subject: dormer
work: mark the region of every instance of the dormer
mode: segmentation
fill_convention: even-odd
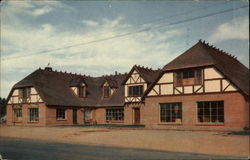
[[[111,90],[109,85],[108,82],[105,82],[103,85],[102,90],[103,94],[103,98],[109,98],[111,95]]]
[[[70,85],[71,87],[71,88],[76,95],[81,98],[86,98],[87,96],[87,85],[83,79],[79,78],[78,79],[74,79],[72,80]]]

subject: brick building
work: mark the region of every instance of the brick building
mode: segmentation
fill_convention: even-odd
[[[38,69],[13,86],[7,100],[7,125],[45,125],[68,124],[84,124],[88,123],[101,124],[111,123],[132,124],[143,124],[147,127],[157,128],[180,129],[231,130],[239,130],[249,125],[249,69],[242,64],[234,57],[204,42],[200,41],[199,42],[165,66],[161,69],[155,70],[135,65],[128,74],[118,74],[99,77],[93,77],[62,72],[53,71],[49,66],[44,69]]]

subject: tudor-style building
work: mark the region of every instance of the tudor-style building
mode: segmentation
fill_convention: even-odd
[[[146,109],[143,116],[142,123],[152,127],[165,128],[195,129],[199,128],[204,129],[221,129],[242,128],[245,126],[249,125],[249,70],[234,57],[219,50],[203,42],[199,41],[198,43],[162,68],[162,72],[153,84],[148,88],[143,97],[145,100],[145,107]]]
[[[7,100],[7,125],[51,125],[74,124],[105,124],[109,123],[134,124],[143,124],[147,127],[176,129],[235,130],[243,129],[245,126],[249,126],[249,70],[234,57],[220,50],[201,41],[199,42],[175,59],[163,67],[162,69],[154,70],[137,65],[133,66],[128,74],[119,74],[97,77],[93,77],[62,72],[53,71],[49,66],[44,69],[38,69],[13,86]]]

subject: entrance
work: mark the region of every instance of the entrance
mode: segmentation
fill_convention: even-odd
[[[140,108],[134,108],[134,124],[140,124]]]
[[[77,124],[77,109],[73,109],[73,124]]]

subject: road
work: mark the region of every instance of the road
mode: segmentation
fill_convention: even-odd
[[[135,160],[146,159],[150,160],[157,159],[157,160],[164,159],[170,159],[187,160],[200,159],[204,160],[211,159],[242,159],[242,157],[231,157],[211,155],[200,154],[190,153],[185,153],[162,151],[154,150],[138,149],[134,149],[113,147],[82,145],[76,144],[58,143],[39,141],[30,140],[24,139],[0,138],[0,152],[4,159],[13,160],[51,160],[79,160],[83,159],[90,160],[113,160]]]

